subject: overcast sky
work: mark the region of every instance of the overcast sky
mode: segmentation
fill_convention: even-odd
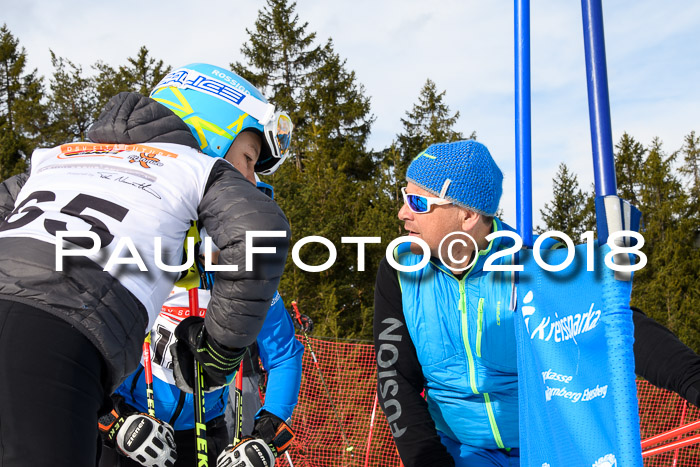
[[[428,77],[437,83],[452,111],[460,111],[457,129],[467,135],[476,130],[478,139],[486,145],[505,173],[503,206],[506,222],[515,223],[515,196],[513,64],[513,2],[462,0],[449,1],[379,0],[299,0],[295,11],[322,43],[330,38],[370,97],[375,121],[369,145],[376,150],[388,146],[402,128],[400,120],[417,100],[419,92]],[[123,64],[144,44],[154,57],[174,66],[200,61],[226,66],[232,61],[243,61],[240,51],[264,1],[140,1],[64,0],[53,2],[29,0],[0,0],[0,17],[28,53],[29,65],[48,79],[53,74],[48,48],[87,69],[99,59],[115,66]],[[614,143],[625,131],[646,145],[657,135],[668,152],[681,148],[685,134],[700,130],[700,5],[697,0],[639,1],[607,0],[603,3]],[[532,135],[535,225],[540,222],[539,211],[552,196],[552,178],[563,161],[578,175],[582,187],[588,189],[593,180],[588,116],[580,0],[543,0],[532,2]]]

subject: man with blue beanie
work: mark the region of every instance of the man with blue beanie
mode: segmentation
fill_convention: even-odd
[[[386,258],[379,264],[375,292],[374,338],[378,369],[378,398],[405,466],[519,466],[517,370],[515,336],[513,319],[516,303],[513,274],[507,271],[493,271],[493,266],[513,263],[511,254],[496,257],[495,253],[515,245],[510,238],[502,237],[486,240],[489,233],[513,229],[494,217],[501,197],[503,176],[485,146],[475,141],[432,145],[416,157],[407,170],[407,186],[403,188],[404,204],[398,215],[409,235],[427,244],[430,260],[422,263],[424,253],[417,243],[404,243],[394,250],[392,265]],[[634,308],[636,372],[653,384],[676,392],[696,406],[700,401],[700,358],[665,328]],[[487,261],[492,265],[488,272],[483,269]]]
[[[484,272],[485,261],[492,260],[494,265],[509,264],[512,259],[510,255],[494,259],[495,253],[514,244],[509,238],[500,237],[487,242],[486,237],[493,232],[512,229],[495,217],[502,192],[503,175],[484,145],[472,140],[431,146],[416,157],[407,170],[407,186],[403,188],[404,204],[398,214],[410,236],[426,242],[431,260],[420,267],[424,254],[417,243],[403,243],[393,252],[394,267],[386,258],[380,263],[376,281],[374,331],[378,370],[378,397],[405,466],[519,466],[517,370],[513,310],[515,305],[511,272]],[[402,273],[396,265],[414,270]]]

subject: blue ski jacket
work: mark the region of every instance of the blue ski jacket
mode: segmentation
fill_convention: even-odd
[[[302,344],[295,338],[293,322],[280,296],[277,292],[273,299],[260,333],[257,338],[259,353],[263,366],[268,373],[268,381],[264,404],[261,409],[270,412],[284,420],[290,418],[297,403],[301,380],[301,365],[303,350]],[[156,417],[169,423],[176,430],[185,430],[194,428],[193,396],[178,389],[174,382],[160,376],[159,365],[172,366],[172,362],[168,358],[166,364],[162,355],[169,356],[169,347],[174,339],[164,327],[158,328],[158,320],[152,331],[153,339],[151,355],[153,363],[153,383]],[[143,364],[116,389],[115,393],[125,398],[125,402],[140,411],[147,412],[147,404],[144,369]],[[205,418],[207,422],[224,414],[228,398],[228,386],[205,394]],[[160,316],[172,320],[176,314],[171,307],[164,306]],[[200,290],[200,305],[207,303],[209,291]]]

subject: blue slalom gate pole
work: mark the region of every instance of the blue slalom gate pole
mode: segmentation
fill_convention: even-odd
[[[516,229],[523,241],[524,247],[532,247],[533,243],[532,210],[532,176],[531,153],[531,100],[530,77],[530,13],[529,0],[515,0],[514,20],[515,48],[514,54],[515,82],[515,136],[516,168],[516,214],[517,218]]]
[[[636,230],[640,212],[628,203],[618,198],[612,136],[602,6],[601,0],[581,0],[590,123],[596,197],[596,216],[598,239],[601,244],[607,242],[608,234],[618,230]],[[607,361],[609,388],[613,404],[610,408],[616,416],[615,430],[610,433],[614,438],[619,465],[642,466],[638,403],[634,379],[633,332],[632,312],[629,308],[632,273],[619,271],[614,274],[615,280],[603,283],[603,299],[606,305],[604,334],[608,353],[616,357]],[[614,263],[619,264],[629,264],[630,260],[628,254],[615,255]]]
[[[514,313],[517,347],[520,465],[527,467],[577,465],[642,467],[639,417],[634,376],[633,333],[632,315],[629,305],[632,284],[629,279],[618,279],[617,272],[610,269],[587,270],[570,262],[567,271],[550,271],[540,266],[533,250],[521,250],[517,260],[524,270],[517,273]],[[616,187],[603,33],[601,0],[582,0],[589,106],[595,175],[599,248],[594,253],[600,257],[611,249],[604,244],[609,232],[624,231],[632,211],[616,195]],[[515,0],[515,58],[517,227],[525,245],[532,244],[529,12],[529,0]],[[557,337],[556,325],[587,321],[593,312],[597,317],[583,326],[576,326],[564,337]],[[548,257],[558,264],[569,250],[547,250]],[[575,246],[574,256],[587,254],[588,244]],[[551,437],[553,433],[559,433],[556,444],[541,441]],[[560,379],[548,378],[550,374],[564,376]],[[576,335],[587,333],[579,340]]]
[[[596,195],[597,197],[613,195],[617,195],[616,177],[615,173],[608,86],[602,9],[601,0],[582,0],[582,10],[589,111]]]

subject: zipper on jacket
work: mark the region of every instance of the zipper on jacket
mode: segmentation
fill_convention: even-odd
[[[466,274],[461,280],[457,280],[459,284],[460,298],[459,308],[461,312],[462,335],[467,355],[468,361],[470,384],[474,394],[479,394],[476,384],[475,368],[474,361],[468,337],[468,327],[467,304],[465,286]],[[501,449],[505,449],[496,421],[489,393],[483,393],[488,417],[492,433],[497,446]],[[476,349],[477,355],[481,358],[481,339],[483,331],[483,312],[484,298],[480,298],[478,302],[478,311]]]
[[[461,313],[462,336],[467,355],[468,361],[470,384],[474,394],[479,394],[476,384],[475,368],[474,361],[468,337],[468,327],[467,304],[465,288],[466,279],[469,275],[476,265],[476,261],[462,278],[458,279],[449,271],[437,266],[441,270],[458,281],[460,294],[459,308]],[[494,439],[499,449],[505,449],[496,421],[489,394],[483,393],[490,425]],[[476,345],[477,356],[481,357],[481,337],[483,330],[483,310],[484,298],[480,298],[478,304],[477,340]],[[488,254],[494,241],[492,241],[486,251],[479,251],[479,255]],[[494,218],[494,232],[498,230],[496,221]]]
[[[483,327],[483,312],[484,298],[480,298],[478,302],[478,318],[477,325],[476,348],[476,353],[478,357],[481,357],[481,347]]]
[[[496,423],[495,417],[491,403],[489,393],[484,393],[485,402],[491,428],[493,435],[498,447],[503,450],[504,445],[500,433],[500,432]]]
[[[468,336],[468,326],[467,305],[465,287],[465,283],[464,278],[458,281],[459,285],[460,297],[459,308],[461,312],[462,335],[468,359],[468,364],[470,384],[474,394],[479,394],[476,383],[476,375],[474,361]]]

